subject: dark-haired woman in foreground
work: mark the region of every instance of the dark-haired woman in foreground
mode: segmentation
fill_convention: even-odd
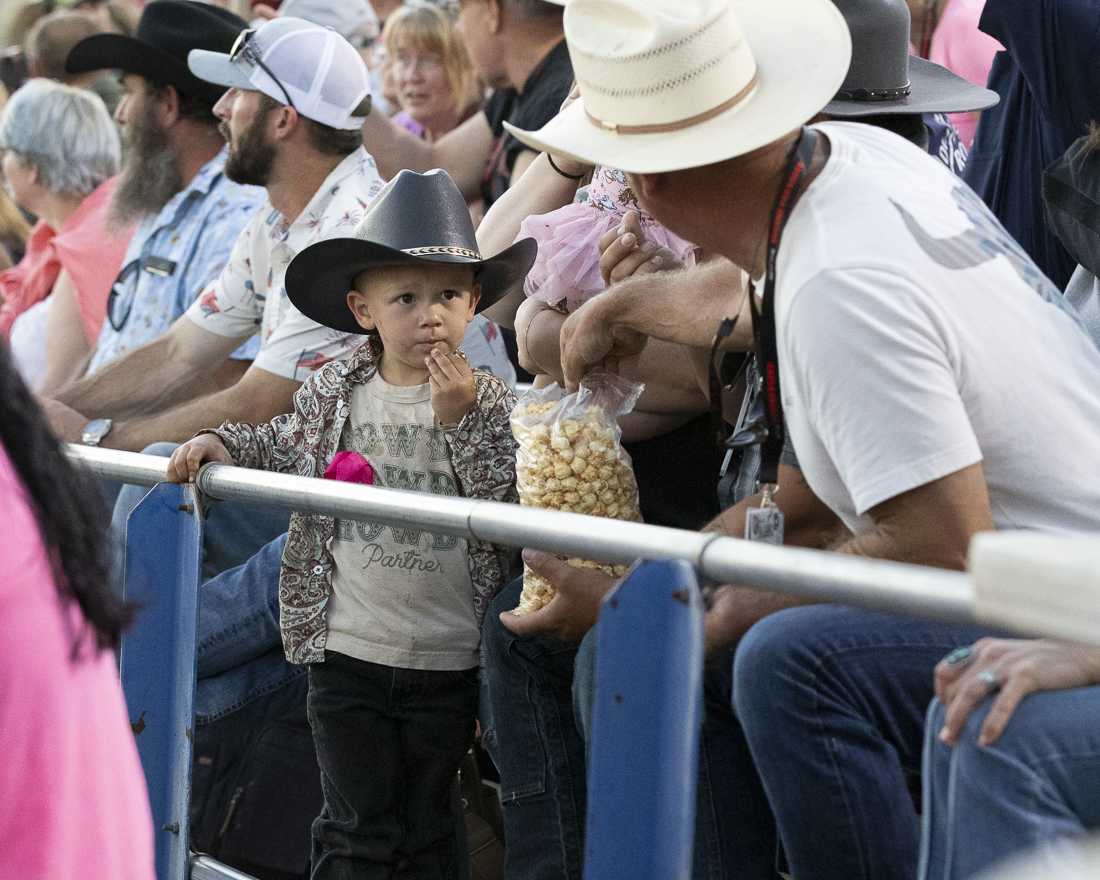
[[[105,527],[109,520],[92,478],[72,467],[13,366],[6,346],[0,344],[0,507],[4,533],[0,548],[0,880],[100,880],[151,880],[154,875],[151,816],[144,781],[121,692],[112,648],[117,647],[128,611],[109,589]]]

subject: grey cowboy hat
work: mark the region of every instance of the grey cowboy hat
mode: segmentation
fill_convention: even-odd
[[[381,192],[350,238],[332,238],[307,247],[289,263],[284,281],[289,299],[304,315],[321,324],[347,333],[366,333],[353,316],[345,300],[357,277],[368,269],[386,266],[437,264],[460,264],[472,266],[482,291],[477,311],[481,311],[521,288],[538,252],[533,238],[521,239],[494,257],[482,259],[466,202],[454,181],[444,170],[436,169],[423,174],[403,169]]]
[[[856,117],[889,114],[952,113],[983,110],[998,103],[999,97],[994,91],[974,85],[942,66],[910,54],[910,12],[905,0],[833,0],[848,25],[852,40],[851,64],[841,89],[822,112],[833,117]]]

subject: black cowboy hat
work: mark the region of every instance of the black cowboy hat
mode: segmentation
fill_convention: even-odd
[[[838,94],[821,112],[829,116],[850,118],[877,115],[970,112],[985,109],[997,103],[1000,97],[994,92],[971,83],[942,66],[910,54],[910,12],[906,0],[833,0],[844,17],[852,37],[852,56],[847,76]]]
[[[215,103],[225,93],[225,88],[199,79],[190,72],[187,61],[189,50],[199,48],[228,53],[246,24],[241,18],[222,8],[191,0],[156,0],[145,7],[134,37],[117,34],[99,34],[86,38],[75,45],[66,58],[66,72],[77,73],[106,69],[116,69],[175,87],[181,93]]]
[[[321,324],[347,333],[364,333],[347,306],[346,298],[357,276],[369,269],[384,266],[439,264],[457,264],[473,266],[476,280],[481,286],[479,312],[520,288],[538,253],[535,239],[523,238],[490,259],[481,258],[467,204],[456,184],[444,170],[436,169],[425,174],[402,170],[381,192],[351,238],[335,238],[312,244],[290,262],[284,279],[289,299],[304,315]]]

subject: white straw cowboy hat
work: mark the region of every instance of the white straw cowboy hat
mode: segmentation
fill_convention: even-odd
[[[581,96],[539,131],[527,132],[505,123],[509,131],[532,148],[595,164],[604,164],[633,173],[657,173],[707,165],[748,153],[773,141],[811,119],[834,97],[848,73],[852,43],[844,18],[830,0],[571,0],[565,4],[564,30]]]

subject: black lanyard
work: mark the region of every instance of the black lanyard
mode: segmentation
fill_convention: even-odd
[[[776,263],[781,238],[787,222],[805,188],[805,179],[812,163],[818,136],[812,129],[803,128],[798,140],[792,148],[769,221],[763,298],[758,310],[755,285],[750,286],[750,311],[753,323],[756,358],[761,381],[767,430],[762,446],[758,482],[764,485],[777,483],[779,462],[784,446],[786,434],[782,406],[775,318]]]

